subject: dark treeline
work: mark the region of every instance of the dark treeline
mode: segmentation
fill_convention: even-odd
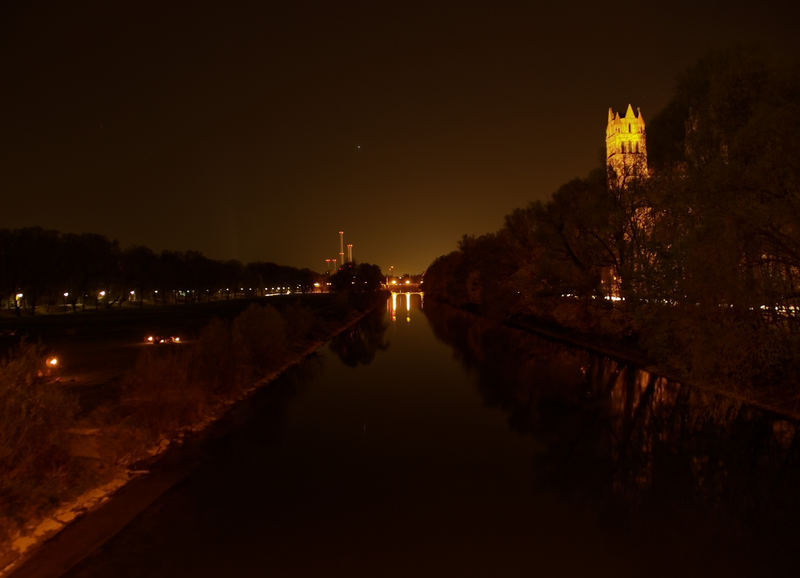
[[[425,295],[501,317],[528,315],[587,333],[610,335],[635,343],[665,368],[685,379],[761,385],[792,382],[800,366],[800,217],[800,70],[797,65],[779,64],[754,51],[739,49],[708,56],[683,74],[667,107],[647,123],[649,177],[629,180],[628,187],[615,187],[604,166],[559,188],[548,202],[534,202],[507,215],[502,230],[478,237],[464,236],[457,251],[435,260],[425,275]]]
[[[334,275],[330,277],[331,289],[337,292],[342,292],[347,291],[355,293],[372,293],[379,290],[384,280],[383,275],[379,266],[367,263],[345,263]]]
[[[143,245],[120,250],[118,242],[97,234],[72,234],[32,227],[12,230],[0,229],[0,302],[3,308],[34,312],[42,306],[68,308],[104,307],[130,302],[141,304],[145,302],[161,303],[194,302],[247,295],[260,295],[278,288],[307,291],[317,277],[313,271],[263,262],[243,264],[237,260],[219,261],[208,258],[196,251],[164,251],[158,254]]]

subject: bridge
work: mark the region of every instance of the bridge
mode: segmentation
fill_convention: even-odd
[[[412,293],[422,293],[421,283],[412,281],[410,280],[400,281],[396,279],[392,279],[391,281],[384,282],[382,285],[384,289],[392,292],[403,293],[411,292]]]

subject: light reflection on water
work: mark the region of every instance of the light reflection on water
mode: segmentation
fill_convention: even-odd
[[[398,295],[405,295],[405,321],[410,324],[412,316],[411,313],[413,308],[424,309],[424,292],[403,292],[405,293],[391,292],[391,298],[387,302],[387,308],[392,322],[396,322],[398,311]]]

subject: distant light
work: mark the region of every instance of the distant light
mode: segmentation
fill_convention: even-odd
[[[407,279],[405,282],[406,285],[409,285],[410,284],[410,280]]]
[[[99,294],[100,297],[104,297],[106,294],[106,292],[104,291],[100,291]]]
[[[134,289],[133,291],[132,289],[129,293],[131,294],[129,295],[134,295],[135,293]]]
[[[64,292],[63,295],[65,298],[69,296],[69,292]]]
[[[320,283],[318,282],[316,282],[312,285],[317,288],[320,287]]]
[[[57,357],[52,357],[47,359],[47,365],[51,367],[55,367],[58,366],[59,361]]]
[[[21,299],[23,297],[23,293],[17,293],[16,295],[16,299]]]

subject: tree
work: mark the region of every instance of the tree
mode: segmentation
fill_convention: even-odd
[[[331,285],[334,291],[339,292],[362,293],[367,293],[376,291],[380,289],[384,278],[379,266],[373,264],[361,263],[357,264],[353,263],[346,263],[338,272],[331,277]]]

